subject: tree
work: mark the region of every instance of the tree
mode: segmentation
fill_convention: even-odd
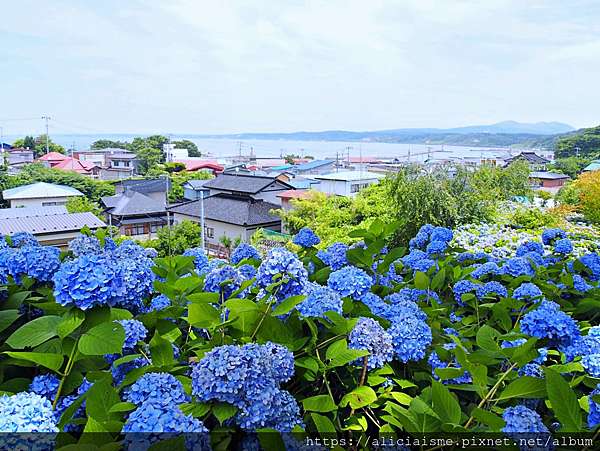
[[[597,127],[582,129],[559,138],[555,144],[555,154],[557,158],[573,156],[582,156],[586,155],[591,156],[600,154],[600,126]]]
[[[27,135],[23,138],[20,138],[14,141],[13,146],[13,147],[31,149],[32,151],[35,147],[35,138],[32,136]]]
[[[592,171],[581,174],[571,185],[578,199],[578,208],[588,220],[594,223],[600,223],[600,170],[598,171]]]
[[[567,175],[573,179],[575,179],[592,160],[592,158],[581,157],[571,156],[573,157],[562,158],[556,159],[552,168],[553,171]]]
[[[99,218],[103,220],[105,219],[102,214],[102,211],[98,203],[90,200],[84,196],[79,196],[75,197],[72,197],[67,201],[66,208],[69,213],[91,212]]]
[[[113,148],[128,149],[130,144],[126,142],[120,141],[115,141],[107,139],[101,139],[92,143],[90,147],[91,149],[96,150],[109,148]]]
[[[45,154],[46,152],[46,135],[42,134],[35,138],[31,136],[27,136],[24,138],[15,140],[13,144],[14,147],[18,147],[27,148],[34,151],[34,156],[37,158]],[[55,143],[50,139],[48,137],[48,152],[56,152],[64,154],[66,153],[64,147],[60,145]]]
[[[148,148],[159,149],[162,153],[163,145],[168,143],[168,138],[164,136],[160,135],[153,135],[146,137],[137,137],[133,139],[132,143],[128,146],[130,150],[137,153],[142,150]]]
[[[176,148],[180,148],[180,149],[184,148],[188,150],[188,156],[191,157],[201,157],[201,153],[195,143],[189,140],[185,140],[174,141],[173,144],[174,144]]]
[[[150,169],[156,166],[164,161],[164,155],[162,150],[155,148],[147,147],[140,150],[136,151],[136,153],[139,163],[138,170],[142,175],[147,173]]]
[[[170,227],[163,227],[157,231],[157,239],[152,241],[152,247],[155,247],[160,256],[165,256],[182,254],[185,250],[193,247],[197,247],[201,245],[201,231],[199,223],[185,220]]]

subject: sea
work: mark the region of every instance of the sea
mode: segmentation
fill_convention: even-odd
[[[253,155],[259,158],[278,158],[291,154],[318,159],[344,159],[349,157],[372,157],[383,160],[392,160],[396,158],[418,162],[435,159],[475,159],[507,157],[525,150],[513,147],[474,147],[433,144],[408,144],[398,143],[323,141],[306,141],[255,139],[240,140],[225,138],[208,138],[195,135],[172,135],[171,140],[188,139],[196,144],[204,157],[224,161],[243,156]],[[91,144],[98,139],[106,139],[124,141],[130,141],[137,135],[129,134],[51,134],[52,140],[68,149],[84,150],[89,149]],[[536,153],[549,157],[553,156],[551,152],[536,149]],[[11,142],[18,137],[5,136],[5,142]]]

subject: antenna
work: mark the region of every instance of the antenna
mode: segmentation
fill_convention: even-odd
[[[46,140],[46,154],[50,153],[49,152],[49,126],[48,122],[53,118],[49,117],[51,116],[45,115],[41,117],[44,121],[45,120]]]

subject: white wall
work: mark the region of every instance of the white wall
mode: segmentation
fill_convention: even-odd
[[[219,244],[219,238],[225,235],[233,240],[239,237],[245,242],[249,241],[251,234],[248,234],[246,228],[234,225],[211,220],[209,219],[205,219],[205,226],[207,229],[211,228],[214,230],[213,237],[209,237],[207,232],[205,229],[205,237],[206,243],[215,244]],[[185,220],[189,220],[200,224],[200,218],[189,216],[178,213],[174,213],[173,219],[177,223]]]
[[[315,190],[331,195],[336,195],[350,197],[355,197],[359,192],[352,192],[352,185],[357,184],[365,184],[369,185],[374,184],[380,181],[377,179],[367,179],[352,181],[326,180],[321,179],[319,184],[314,186]]]
[[[64,196],[62,197],[36,198],[18,199],[14,199],[10,200],[10,208],[25,207],[42,207],[44,203],[55,202],[65,205],[70,196]]]

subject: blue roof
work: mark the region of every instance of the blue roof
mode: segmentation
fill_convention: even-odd
[[[12,149],[12,145],[8,144],[10,143],[0,142],[0,149]]]
[[[309,162],[301,164],[295,166],[294,169],[300,171],[304,171],[313,169],[328,165],[335,163],[335,160],[314,160]]]
[[[287,164],[279,166],[273,167],[270,169],[275,171],[279,170],[285,170],[290,169],[294,167],[294,165],[290,164]]]
[[[587,166],[582,170],[586,171],[593,171],[600,170],[600,160],[594,160]]]

